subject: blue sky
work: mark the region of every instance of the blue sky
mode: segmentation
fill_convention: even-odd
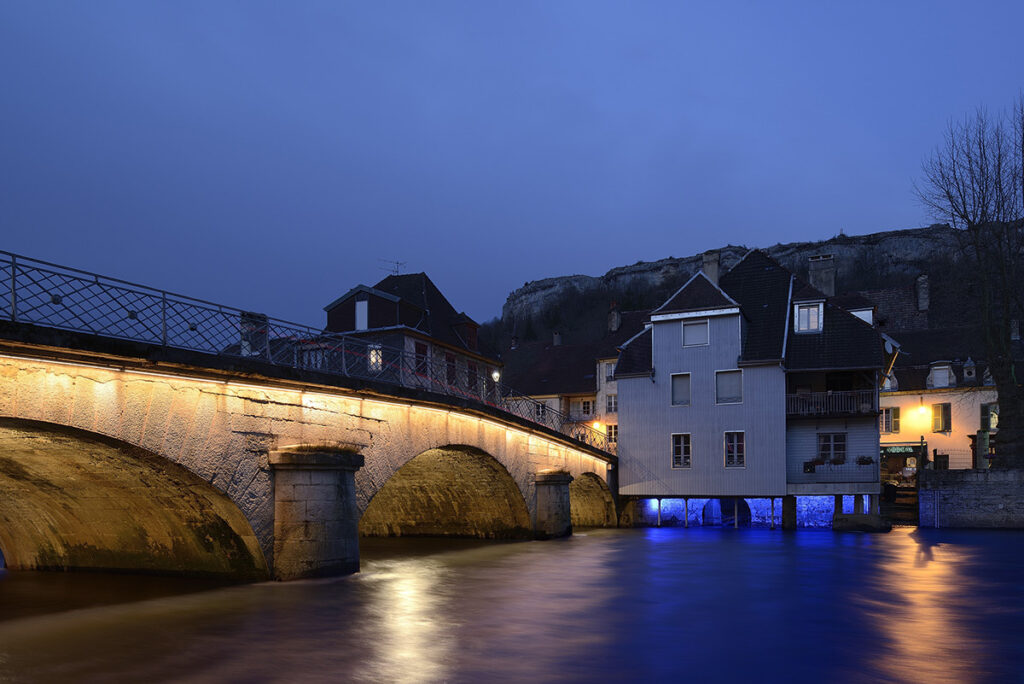
[[[1004,108],[1024,88],[1023,2],[877,2],[847,3],[664,2],[133,2],[0,2],[0,248],[312,324],[323,324],[321,307],[357,283],[372,284],[384,276],[380,259],[406,261],[405,272],[426,271],[459,309],[482,321],[497,315],[508,292],[528,280],[574,273],[598,275],[617,265],[690,254],[729,243],[754,246],[925,225],[931,221],[911,192],[923,159],[938,142],[947,121],[979,107]]]

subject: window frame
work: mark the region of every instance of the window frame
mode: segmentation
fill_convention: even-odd
[[[368,299],[358,299],[355,301],[354,326],[354,330],[359,331],[368,330]]]
[[[882,407],[879,416],[880,420],[879,425],[879,430],[881,434],[900,434],[900,407]],[[885,419],[888,412],[888,420]],[[888,424],[888,429],[885,428]]]
[[[595,415],[594,410],[594,400],[581,400],[581,415],[586,416],[590,416]]]
[[[610,393],[606,395],[606,413],[610,414],[615,413],[617,414],[618,410],[617,393]]]
[[[723,431],[723,464],[724,468],[729,469],[745,468],[746,464],[745,435],[745,431],[738,430]],[[734,462],[736,459],[736,452],[738,452],[739,459],[739,463],[729,464],[729,435],[739,435],[739,439],[735,442],[738,450],[734,449]]]
[[[743,385],[743,370],[738,368],[733,369],[724,369],[715,371],[715,405],[738,405],[743,403],[744,388]],[[740,395],[738,401],[720,401],[718,393],[718,376],[723,373],[740,373]]]
[[[683,320],[681,326],[681,342],[683,348],[688,348],[706,346],[710,345],[710,318],[702,318],[704,319]],[[697,343],[687,344],[686,337],[686,330],[687,326],[697,326],[702,324],[705,329],[705,341],[701,343]]]
[[[372,343],[367,345],[367,368],[368,372],[375,373],[383,372],[383,349],[382,344]]]
[[[794,303],[794,312],[793,316],[794,326],[794,333],[807,334],[821,333],[823,330],[824,302],[802,302],[800,303]],[[800,312],[804,309],[810,310],[811,308],[815,309],[817,327],[809,327],[805,328],[801,327]],[[810,321],[808,316],[808,326]]]
[[[932,411],[932,433],[945,433],[952,432],[951,402],[944,402],[942,403],[935,403],[931,405]],[[938,409],[938,414],[935,410]]]
[[[979,407],[979,429],[993,432],[992,421],[992,416],[996,415],[996,425],[994,430],[998,432],[998,419],[999,413],[998,406],[998,402],[982,402]],[[991,409],[995,406],[995,412]]]
[[[618,438],[618,423],[608,423],[607,428],[606,437],[608,444],[617,444]]]
[[[670,468],[674,470],[690,469],[692,466],[692,442],[691,433],[672,433],[670,436]],[[676,453],[676,437],[680,438],[679,443],[679,454]],[[677,457],[679,464],[677,465]]]
[[[846,463],[849,442],[847,432],[817,432],[817,459],[828,464],[841,465]],[[837,464],[836,457],[837,451],[841,451],[842,458]],[[836,448],[841,441],[836,438],[841,438],[842,450]],[[828,449],[824,449],[827,444]]]
[[[674,373],[670,374],[670,406],[690,406],[692,403],[692,378],[691,373]],[[688,377],[688,394],[686,403],[676,403],[674,395],[674,389],[673,378],[684,376]]]

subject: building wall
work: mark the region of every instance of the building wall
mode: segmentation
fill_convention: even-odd
[[[878,422],[874,417],[841,419],[791,419],[786,426],[786,477],[791,494],[811,495],[820,494],[858,493],[864,487],[850,486],[854,484],[870,484],[866,493],[877,493],[879,478],[879,445]],[[819,435],[823,433],[844,433],[846,437],[846,462],[840,465],[830,464],[814,464],[814,472],[805,472],[805,465],[818,457],[819,445]],[[858,458],[871,458],[871,464],[861,465],[857,463]]]
[[[997,394],[994,387],[950,388],[914,391],[881,392],[880,397],[880,408],[900,407],[900,433],[882,433],[879,438],[882,446],[909,442],[918,443],[922,436],[927,444],[930,456],[936,448],[939,454],[949,454],[949,469],[967,469],[972,467],[973,461],[969,437],[980,429],[980,408],[982,404],[997,402]],[[951,430],[947,432],[932,432],[931,404],[949,403],[951,407]],[[920,406],[926,408],[922,413]]]
[[[715,404],[715,371],[736,369],[740,348],[738,315],[710,318],[708,346],[682,348],[680,321],[655,323],[652,337],[655,377],[627,378],[618,380],[619,420],[620,494],[644,496],[781,496],[786,493],[785,460],[785,376],[778,364],[743,368],[743,403],[720,405]],[[745,434],[745,468],[726,468],[724,462],[724,432],[742,430]],[[671,437],[672,433],[691,433],[691,468],[672,469]],[[691,405],[674,407],[671,402],[671,374],[681,372],[691,373]]]
[[[600,359],[596,361],[595,375],[597,384],[596,405],[596,415],[594,419],[600,424],[599,429],[607,434],[610,426],[618,426],[619,420],[619,414],[617,409],[613,411],[608,411],[608,397],[613,394],[618,400],[618,392],[617,381],[606,377],[614,372],[615,358],[609,359]]]
[[[925,470],[920,473],[919,510],[920,527],[999,528],[1024,528],[1024,472],[1011,470],[974,470],[954,472]]]

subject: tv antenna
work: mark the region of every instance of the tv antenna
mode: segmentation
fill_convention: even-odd
[[[402,268],[406,266],[407,262],[394,260],[378,259],[379,262],[386,264],[386,266],[380,266],[379,269],[387,272],[392,275],[400,275]]]

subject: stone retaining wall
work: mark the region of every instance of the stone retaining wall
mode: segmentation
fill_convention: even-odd
[[[954,470],[944,471],[924,470],[919,472],[920,487],[919,494],[919,526],[926,527],[993,528],[1024,528],[1024,470]]]

